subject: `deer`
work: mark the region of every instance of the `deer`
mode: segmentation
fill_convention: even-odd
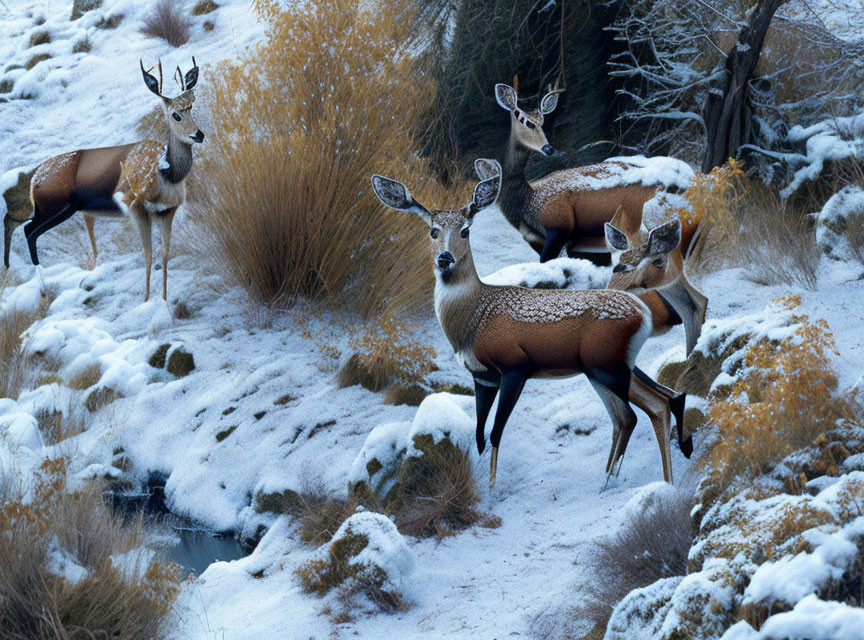
[[[498,405],[490,437],[491,450],[489,488],[494,489],[501,435],[528,379],[586,375],[613,422],[613,442],[606,466],[607,480],[620,472],[623,456],[637,419],[630,403],[643,410],[651,420],[660,451],[664,481],[672,482],[669,424],[672,409],[679,427],[679,441],[693,441],[680,430],[685,398],[644,375],[634,375],[635,359],[652,329],[650,309],[632,293],[616,290],[544,290],[484,284],[477,275],[470,244],[470,229],[477,213],[496,202],[501,186],[500,166],[498,173],[475,184],[471,203],[457,210],[431,210],[417,202],[403,183],[377,174],[371,176],[373,190],[381,203],[392,209],[416,214],[428,225],[435,283],[434,302],[436,317],[457,358],[474,378],[476,410],[476,446],[481,455],[486,444],[485,425],[497,395]],[[677,403],[670,402],[669,393],[675,396]]]
[[[540,255],[541,263],[556,258],[566,246],[576,254],[586,254],[596,260],[611,253],[604,224],[614,220],[627,230],[640,228],[645,205],[663,191],[673,192],[688,182],[691,176],[680,175],[677,184],[666,187],[660,184],[620,183],[625,173],[632,168],[626,158],[612,159],[599,163],[554,172],[536,181],[528,182],[523,172],[533,151],[550,157],[556,152],[543,131],[544,118],[556,108],[561,90],[554,86],[541,100],[539,109],[530,112],[519,108],[517,92],[513,87],[500,83],[495,86],[496,102],[511,114],[511,131],[504,163],[504,172],[499,207],[507,220]],[[661,293],[652,287],[639,294],[651,310],[655,336],[680,324],[684,324],[688,355],[696,343],[707,309],[707,299],[688,282],[682,271],[666,284]],[[487,177],[495,170],[490,160],[481,158],[475,161],[475,171],[480,179]],[[675,250],[669,264],[678,265],[687,247]],[[693,233],[685,235],[689,243]]]
[[[131,216],[136,223],[144,250],[146,272],[144,301],[149,300],[152,259],[152,221],[159,227],[162,245],[163,299],[167,300],[167,269],[173,218],[178,208],[186,201],[185,181],[193,165],[192,145],[203,142],[204,134],[195,123],[191,111],[195,99],[194,88],[198,82],[199,68],[193,56],[191,69],[183,74],[178,66],[175,74],[182,92],[173,98],[163,95],[161,59],[158,63],[159,80],[139,60],[146,87],[162,100],[164,115],[168,128],[167,140],[146,140],[117,146],[76,150],[50,158],[39,165],[31,178],[30,197],[34,214],[24,228],[31,260],[38,267],[39,263],[36,241],[43,234],[81,211],[84,216],[95,261],[97,253],[93,224],[94,216],[113,217]],[[7,239],[12,233],[6,228]]]
[[[685,258],[698,237],[698,222],[687,218],[683,219],[669,207],[662,207],[658,217],[645,215],[638,226],[618,213],[612,220],[604,225],[605,237],[610,250],[613,268],[608,288],[628,291],[645,296],[650,291],[658,292],[676,310],[684,325],[686,342],[686,353],[689,357],[698,340],[707,311],[708,299],[688,279],[684,270]],[[665,250],[674,244],[672,251]]]

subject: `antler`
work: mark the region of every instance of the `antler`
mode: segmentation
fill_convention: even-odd
[[[183,75],[178,64],[173,77],[179,83],[181,87],[181,91],[185,91],[185,83],[183,79]]]

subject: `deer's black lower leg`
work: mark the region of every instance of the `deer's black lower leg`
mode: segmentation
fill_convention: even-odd
[[[485,447],[485,424],[496,396],[498,392],[501,380],[500,376],[491,374],[482,376],[474,375],[476,412],[477,417],[476,438],[478,453],[482,454]]]
[[[607,408],[612,419],[617,424],[617,432],[615,436],[607,470],[610,476],[617,473],[637,421],[636,415],[630,406],[629,399],[630,383],[632,372],[626,364],[622,363],[610,367],[594,368],[588,372],[589,379],[595,384],[599,384],[609,392]]]
[[[72,204],[66,204],[48,217],[43,218],[40,211],[37,206],[34,212],[34,217],[24,227],[24,231],[28,246],[32,263],[35,265],[39,264],[36,246],[36,241],[42,234],[70,218],[78,209]]]
[[[498,447],[502,436],[503,430],[523,390],[527,377],[523,372],[515,369],[505,372],[502,376],[499,391],[499,400],[493,427],[490,438],[491,445],[495,448]]]
[[[688,460],[692,454],[693,448],[692,435],[688,432],[685,438],[684,431],[684,415],[686,400],[686,393],[676,391],[654,380],[638,367],[634,367],[633,374],[641,381],[668,399],[670,411],[675,420],[679,448]]]
[[[566,231],[554,229],[547,229],[546,234],[545,243],[540,255],[540,262],[542,263],[558,257],[566,242],[569,234]]]

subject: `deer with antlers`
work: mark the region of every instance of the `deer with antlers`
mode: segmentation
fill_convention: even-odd
[[[141,65],[144,82],[149,90],[162,99],[168,130],[168,140],[147,140],[118,146],[78,150],[52,157],[38,166],[31,180],[30,195],[33,208],[33,218],[23,227],[33,265],[39,265],[36,241],[42,234],[68,219],[79,210],[83,213],[95,260],[97,252],[93,226],[93,216],[114,216],[131,215],[138,227],[144,251],[146,264],[145,301],[149,300],[152,257],[152,221],[159,227],[162,243],[163,296],[167,301],[167,267],[172,223],[177,208],[185,202],[186,192],[185,181],[192,168],[192,145],[203,141],[204,135],[193,120],[191,112],[195,97],[193,91],[198,79],[199,69],[193,56],[193,67],[183,75],[178,66],[176,75],[182,92],[173,99],[163,95],[161,60],[158,64],[159,80]],[[7,244],[12,232],[7,226],[6,234]]]
[[[688,166],[667,158],[668,184],[660,184],[657,176],[640,166],[640,158],[617,158],[594,164],[554,172],[539,180],[528,182],[523,172],[533,151],[549,156],[555,153],[543,130],[544,117],[556,109],[561,90],[554,86],[541,100],[539,109],[528,112],[518,106],[516,90],[504,83],[495,86],[496,102],[511,113],[511,133],[505,158],[499,207],[507,219],[539,253],[541,262],[556,258],[566,246],[572,252],[593,255],[605,254],[618,250],[607,244],[606,222],[616,223],[632,235],[644,226],[642,218],[645,205],[666,191],[674,192],[687,187],[693,174]],[[673,248],[665,265],[669,265],[664,280],[662,293],[646,291],[639,295],[652,311],[654,333],[661,333],[678,324],[684,323],[688,354],[697,340],[707,310],[707,299],[690,284],[683,272],[683,259],[697,225],[693,225],[684,235],[687,245]],[[488,177],[494,170],[488,159],[477,159],[474,168],[480,178]],[[622,289],[628,281],[618,278],[615,285]]]
[[[613,445],[607,462],[606,473],[617,475],[636,420],[630,402],[649,414],[660,449],[664,480],[673,482],[669,447],[670,393],[676,396],[675,415],[679,430],[679,441],[691,442],[680,431],[683,395],[675,394],[641,373],[634,375],[635,358],[652,329],[650,310],[635,296],[627,292],[608,290],[535,290],[512,286],[491,286],[481,282],[474,265],[468,234],[476,213],[496,202],[501,185],[500,167],[497,174],[476,184],[471,203],[457,210],[430,210],[414,200],[405,184],[376,174],[372,178],[373,189],[380,201],[389,208],[418,214],[429,227],[435,276],[434,306],[439,323],[462,364],[469,370],[475,381],[477,420],[476,443],[481,454],[485,447],[485,423],[497,395],[498,406],[491,435],[490,490],[495,484],[499,446],[503,430],[528,379],[586,375],[607,409],[614,426]]]

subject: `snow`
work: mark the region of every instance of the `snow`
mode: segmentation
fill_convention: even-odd
[[[143,261],[136,243],[126,250],[108,239],[124,227],[122,221],[96,220],[100,257],[93,272],[79,267],[83,251],[67,240],[84,238],[73,219],[42,237],[45,288],[59,293],[44,318],[28,331],[27,350],[58,357],[61,379],[98,365],[101,380],[92,388],[111,387],[125,396],[88,416],[86,431],[56,447],[47,446],[35,426],[37,409],[62,403],[57,384],[0,401],[0,484],[15,483],[28,490],[42,460],[72,450],[69,474],[74,480],[114,473],[113,452],[122,448],[133,467],[127,478],[141,482],[150,472],[167,475],[166,496],[171,509],[215,530],[253,534],[262,524],[268,530],[253,554],[239,561],[216,563],[184,586],[169,625],[171,638],[187,640],[222,637],[242,640],[291,633],[299,637],[327,637],[334,629],[321,610],[325,602],[302,592],[293,571],[318,552],[301,542],[290,517],[254,513],[255,493],[300,489],[310,479],[335,495],[345,496],[346,485],[369,454],[394,456],[416,433],[449,434],[471,453],[477,474],[484,474],[489,458],[476,458],[473,398],[435,393],[420,408],[385,405],[383,396],[358,387],[338,389],[335,366],[322,357],[311,333],[347,354],[352,320],[297,309],[276,315],[268,326],[254,321],[241,294],[204,270],[183,238],[190,228],[182,208],[177,216],[167,304],[158,298],[143,304]],[[495,492],[482,491],[481,509],[502,518],[499,529],[476,528],[442,540],[400,539],[372,513],[353,516],[381,538],[379,548],[413,606],[393,615],[363,616],[336,629],[341,636],[443,638],[528,636],[532,620],[552,606],[573,601],[572,584],[587,579],[594,538],[615,532],[631,512],[666,494],[652,428],[641,412],[617,485],[601,493],[612,432],[606,412],[585,378],[529,381],[504,435]],[[263,34],[244,0],[222,0],[209,33],[196,21],[191,42],[178,50],[138,33],[144,2],[105,0],[104,6],[71,23],[67,0],[23,0],[0,6],[0,59],[22,65],[31,53],[23,46],[33,30],[50,29],[54,40],[43,48],[55,56],[31,70],[0,71],[0,79],[15,79],[15,96],[23,89],[40,91],[36,98],[0,103],[0,186],[14,182],[18,167],[28,167],[60,151],[133,141],[135,122],[159,103],[141,81],[138,58],[149,64],[161,55],[165,69],[187,64],[192,53],[205,66],[239,54]],[[835,362],[843,387],[861,379],[864,346],[859,309],[864,287],[840,262],[822,260],[817,291],[752,283],[742,269],[730,268],[703,277],[698,285],[710,299],[708,315],[714,329],[783,337],[791,314],[766,304],[778,296],[801,295],[800,312],[829,321],[840,353]],[[480,275],[488,282],[594,288],[605,285],[610,270],[565,257],[539,266],[536,255],[494,206],[476,215],[471,242]],[[44,286],[28,261],[20,229],[13,240],[12,279],[22,283],[2,291],[0,309],[37,309]],[[419,317],[418,339],[437,351],[435,382],[472,385],[432,315]],[[687,186],[693,171],[675,162],[627,158],[631,179]],[[163,344],[183,345],[195,356],[196,370],[179,379],[146,364],[154,351]],[[683,352],[683,330],[679,327],[645,343],[638,364],[649,371]],[[829,564],[845,548],[841,542],[825,541],[814,550]],[[692,465],[673,446],[672,459],[675,479],[682,478]],[[117,31],[96,29],[97,20],[116,13],[126,14]],[[86,35],[93,43],[92,54],[72,54],[70,45]],[[37,28],[27,13],[44,11],[46,24]],[[188,318],[173,317],[179,301],[191,310]],[[672,577],[662,588],[672,594],[683,581]],[[201,87],[213,67],[204,67]]]
[[[55,537],[48,546],[45,562],[45,570],[52,575],[62,578],[74,586],[87,577],[89,573],[85,567],[81,566],[71,553],[60,546],[59,540]]]
[[[793,604],[814,593],[830,581],[840,579],[857,556],[857,545],[849,540],[846,533],[827,534],[816,531],[804,537],[817,548],[811,553],[803,552],[791,557],[786,555],[776,562],[769,562],[760,566],[753,576],[744,594],[744,603],[778,601]]]
[[[849,185],[844,187],[830,198],[823,207],[815,216],[817,242],[826,254],[833,259],[848,261],[854,259],[852,250],[844,234],[847,227],[847,223],[857,219],[860,224],[864,224],[864,190],[855,185]]]
[[[760,631],[759,637],[768,640],[778,639],[791,640],[860,640],[864,626],[864,609],[837,602],[827,602],[819,599],[814,595],[808,595],[795,605],[792,611],[776,614],[768,618]],[[734,640],[725,635],[722,640]]]

